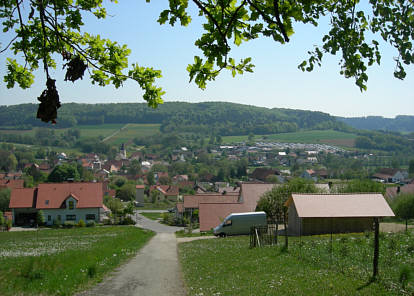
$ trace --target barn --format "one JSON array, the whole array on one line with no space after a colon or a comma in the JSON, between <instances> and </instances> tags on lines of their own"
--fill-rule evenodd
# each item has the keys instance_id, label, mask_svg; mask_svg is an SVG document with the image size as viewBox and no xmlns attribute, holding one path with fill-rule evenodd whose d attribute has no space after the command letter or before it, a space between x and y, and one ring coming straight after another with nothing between
<instances>
[{"instance_id":1,"label":"barn","mask_svg":"<svg viewBox=\"0 0 414 296\"><path fill-rule=\"evenodd\" d=\"M381 193L359 193L357 194L292 194L285 204L288 208L288 233L291 235L311 235L331 233L338 233L361 232L373 229L374 218L390 217L395 215Z\"/></svg>"}]
</instances>

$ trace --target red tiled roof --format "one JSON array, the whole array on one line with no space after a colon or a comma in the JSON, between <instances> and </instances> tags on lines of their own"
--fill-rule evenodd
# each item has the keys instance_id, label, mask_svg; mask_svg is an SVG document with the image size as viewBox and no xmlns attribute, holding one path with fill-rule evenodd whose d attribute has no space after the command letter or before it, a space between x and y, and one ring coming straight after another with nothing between
<instances>
[{"instance_id":1,"label":"red tiled roof","mask_svg":"<svg viewBox=\"0 0 414 296\"><path fill-rule=\"evenodd\" d=\"M11 191L9 208L31 208L34 206L35 200L34 202L35 194L35 188L16 188Z\"/></svg>"},{"instance_id":2,"label":"red tiled roof","mask_svg":"<svg viewBox=\"0 0 414 296\"><path fill-rule=\"evenodd\" d=\"M211 194L206 194L190 195L184 196L184 208L199 208L200 203L236 203L238 199L238 194L225 194L227 195L219 194L213 194L209 193Z\"/></svg>"},{"instance_id":3,"label":"red tiled roof","mask_svg":"<svg viewBox=\"0 0 414 296\"><path fill-rule=\"evenodd\" d=\"M145 189L145 185L136 185L135 188L138 189Z\"/></svg>"},{"instance_id":4,"label":"red tiled roof","mask_svg":"<svg viewBox=\"0 0 414 296\"><path fill-rule=\"evenodd\" d=\"M271 190L275 185L276 184L260 183L241 183L241 187L240 191L239 202L245 203L246 207L246 212L250 212L255 211L257 204L257 203L262 195L266 192Z\"/></svg>"},{"instance_id":5,"label":"red tiled roof","mask_svg":"<svg viewBox=\"0 0 414 296\"><path fill-rule=\"evenodd\" d=\"M184 204L181 202L180 202L176 204L177 211L180 213L183 213L184 211Z\"/></svg>"},{"instance_id":6,"label":"red tiled roof","mask_svg":"<svg viewBox=\"0 0 414 296\"><path fill-rule=\"evenodd\" d=\"M62 204L70 195L75 196L78 198L77 208L89 208L102 207L103 203L103 196L102 183L88 183L47 183L38 185L38 190L36 206L37 209L53 209L60 208ZM48 202L46 205L46 200L50 200Z\"/></svg>"},{"instance_id":7,"label":"red tiled roof","mask_svg":"<svg viewBox=\"0 0 414 296\"><path fill-rule=\"evenodd\" d=\"M4 212L4 216L6 220L10 220L11 221L13 220L13 216L12 212L8 211L6 212Z\"/></svg>"},{"instance_id":8,"label":"red tiled roof","mask_svg":"<svg viewBox=\"0 0 414 296\"><path fill-rule=\"evenodd\" d=\"M177 186L167 185L154 185L150 187L150 192L154 190L158 190L163 194L167 196L175 196L179 195L179 189Z\"/></svg>"},{"instance_id":9,"label":"red tiled roof","mask_svg":"<svg viewBox=\"0 0 414 296\"><path fill-rule=\"evenodd\" d=\"M20 180L9 180L9 182L7 182L6 186L11 189L19 188L23 188L24 186L24 180L22 179L18 179Z\"/></svg>"},{"instance_id":10,"label":"red tiled roof","mask_svg":"<svg viewBox=\"0 0 414 296\"><path fill-rule=\"evenodd\" d=\"M199 207L199 211L200 231L208 231L213 228L219 225L228 215L232 213L236 213L247 212L246 205L238 203L200 203Z\"/></svg>"},{"instance_id":11,"label":"red tiled roof","mask_svg":"<svg viewBox=\"0 0 414 296\"><path fill-rule=\"evenodd\" d=\"M399 193L414 194L414 184L407 184L403 186L394 187L390 187L386 188L386 196L392 198L396 197ZM398 193L398 187L400 188Z\"/></svg>"}]
</instances>

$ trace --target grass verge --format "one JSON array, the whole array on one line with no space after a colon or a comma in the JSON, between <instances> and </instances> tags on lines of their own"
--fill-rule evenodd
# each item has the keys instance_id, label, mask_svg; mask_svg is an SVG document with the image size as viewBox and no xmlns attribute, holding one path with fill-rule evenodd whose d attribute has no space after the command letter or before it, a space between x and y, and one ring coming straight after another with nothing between
<instances>
[{"instance_id":1,"label":"grass verge","mask_svg":"<svg viewBox=\"0 0 414 296\"><path fill-rule=\"evenodd\" d=\"M116 227L103 227L50 230L44 230L33 232L11 232L0 233L0 295L71 295L77 291L85 289L90 285L99 281L110 271L133 256L154 234L150 231L128 226L120 226Z\"/></svg>"},{"instance_id":2,"label":"grass verge","mask_svg":"<svg viewBox=\"0 0 414 296\"><path fill-rule=\"evenodd\" d=\"M186 237L193 237L208 236L212 236L215 235L211 232L213 231L203 232L193 232L189 233L187 229L183 229L183 230L176 231L175 234L177 238Z\"/></svg>"},{"instance_id":3,"label":"grass verge","mask_svg":"<svg viewBox=\"0 0 414 296\"><path fill-rule=\"evenodd\" d=\"M147 218L154 220L157 220L162 218L162 214L164 213L158 212L141 212L142 213L139 213Z\"/></svg>"},{"instance_id":4,"label":"grass verge","mask_svg":"<svg viewBox=\"0 0 414 296\"><path fill-rule=\"evenodd\" d=\"M380 278L374 282L369 282L372 270L372 235L342 235L334 236L331 256L329 236L290 238L289 250L284 252L280 247L268 247L249 249L249 236L209 240L200 240L179 244L179 255L189 295L342 295L411 295L414 291L414 283L412 275L414 263L414 232L410 234L399 233L395 234L381 234L380 270Z\"/></svg>"}]
</instances>

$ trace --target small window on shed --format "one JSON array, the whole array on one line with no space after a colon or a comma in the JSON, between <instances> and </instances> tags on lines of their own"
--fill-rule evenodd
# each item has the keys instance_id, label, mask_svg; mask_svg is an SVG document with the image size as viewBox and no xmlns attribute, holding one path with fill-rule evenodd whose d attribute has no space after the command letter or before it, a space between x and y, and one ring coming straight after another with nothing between
<instances>
[{"instance_id":1,"label":"small window on shed","mask_svg":"<svg viewBox=\"0 0 414 296\"><path fill-rule=\"evenodd\" d=\"M45 200L45 204L48 205L49 205L49 200Z\"/></svg>"}]
</instances>

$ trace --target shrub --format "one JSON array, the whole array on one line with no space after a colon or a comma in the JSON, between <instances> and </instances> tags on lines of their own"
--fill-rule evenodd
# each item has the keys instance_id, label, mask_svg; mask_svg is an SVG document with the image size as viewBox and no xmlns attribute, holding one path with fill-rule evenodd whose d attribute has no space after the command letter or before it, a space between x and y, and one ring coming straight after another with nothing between
<instances>
[{"instance_id":1,"label":"shrub","mask_svg":"<svg viewBox=\"0 0 414 296\"><path fill-rule=\"evenodd\" d=\"M121 222L122 225L135 225L135 221L129 216L128 216L124 218Z\"/></svg>"},{"instance_id":2,"label":"shrub","mask_svg":"<svg viewBox=\"0 0 414 296\"><path fill-rule=\"evenodd\" d=\"M58 228L62 225L61 220L57 218L58 219L54 219L53 222L53 226L57 228Z\"/></svg>"},{"instance_id":3,"label":"shrub","mask_svg":"<svg viewBox=\"0 0 414 296\"><path fill-rule=\"evenodd\" d=\"M404 265L400 267L399 277L399 281L401 284L403 289L405 289L406 284L409 282L412 276L412 271L409 265Z\"/></svg>"},{"instance_id":4,"label":"shrub","mask_svg":"<svg viewBox=\"0 0 414 296\"><path fill-rule=\"evenodd\" d=\"M95 277L97 271L96 270L96 265L90 265L92 266L88 266L87 273L88 277L91 278Z\"/></svg>"},{"instance_id":5,"label":"shrub","mask_svg":"<svg viewBox=\"0 0 414 296\"><path fill-rule=\"evenodd\" d=\"M77 224L78 227L84 227L87 225L85 223L81 218Z\"/></svg>"},{"instance_id":6,"label":"shrub","mask_svg":"<svg viewBox=\"0 0 414 296\"><path fill-rule=\"evenodd\" d=\"M96 222L92 220L91 220L87 222L86 226L88 227L92 227L96 226Z\"/></svg>"},{"instance_id":7,"label":"shrub","mask_svg":"<svg viewBox=\"0 0 414 296\"><path fill-rule=\"evenodd\" d=\"M11 220L7 220L6 223L7 230L10 230L12 227L12 221Z\"/></svg>"},{"instance_id":8,"label":"shrub","mask_svg":"<svg viewBox=\"0 0 414 296\"><path fill-rule=\"evenodd\" d=\"M1 210L0 212L0 226L4 225L5 224L5 220L3 216L3 212Z\"/></svg>"},{"instance_id":9,"label":"shrub","mask_svg":"<svg viewBox=\"0 0 414 296\"><path fill-rule=\"evenodd\" d=\"M71 228L75 226L75 223L72 221L65 221L63 225L63 226L67 228Z\"/></svg>"},{"instance_id":10,"label":"shrub","mask_svg":"<svg viewBox=\"0 0 414 296\"><path fill-rule=\"evenodd\" d=\"M45 222L45 218L42 210L39 210L37 213L36 217L36 221L37 225L41 226L44 225Z\"/></svg>"}]
</instances>

